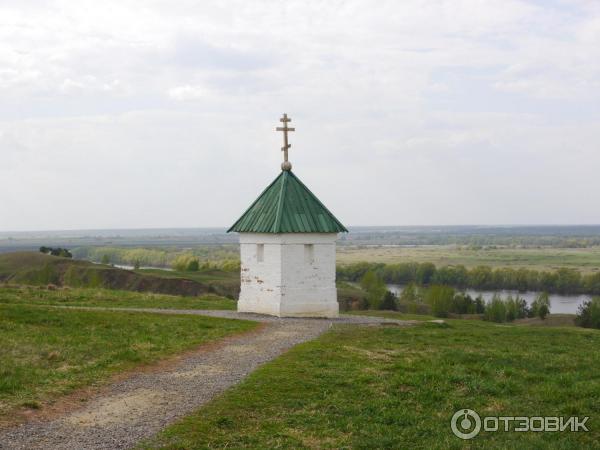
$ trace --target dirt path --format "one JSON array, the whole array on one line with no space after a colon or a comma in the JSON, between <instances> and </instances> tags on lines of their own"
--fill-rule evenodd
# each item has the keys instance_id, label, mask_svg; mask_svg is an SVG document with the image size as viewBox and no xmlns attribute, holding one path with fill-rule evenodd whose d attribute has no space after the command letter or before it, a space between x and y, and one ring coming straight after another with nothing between
<instances>
[{"instance_id":1,"label":"dirt path","mask_svg":"<svg viewBox=\"0 0 600 450\"><path fill-rule=\"evenodd\" d=\"M134 309L138 311L166 314L192 314L260 321L265 324L257 331L224 339L215 344L209 344L172 365L159 371L140 372L110 386L102 394L92 399L82 407L49 421L32 421L17 427L0 432L0 449L65 449L74 450L97 449L120 449L131 448L142 439L152 436L171 423L195 410L229 387L239 382L260 365L276 357L295 345L315 338L336 323L410 325L406 322L368 317L351 316L333 320L317 319L283 319L225 311Z\"/></svg>"}]
</instances>

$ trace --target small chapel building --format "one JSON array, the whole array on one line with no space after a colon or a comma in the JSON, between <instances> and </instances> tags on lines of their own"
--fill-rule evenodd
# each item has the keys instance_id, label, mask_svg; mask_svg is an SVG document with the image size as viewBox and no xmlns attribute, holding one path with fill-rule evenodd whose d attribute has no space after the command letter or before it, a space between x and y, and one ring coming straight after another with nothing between
<instances>
[{"instance_id":1,"label":"small chapel building","mask_svg":"<svg viewBox=\"0 0 600 450\"><path fill-rule=\"evenodd\" d=\"M348 231L291 170L292 166L288 159L288 132L296 130L287 125L291 120L285 113L280 120L284 125L275 129L283 132L284 139L282 171L277 177L258 197L227 232L237 231L240 236L241 278L241 288L238 304L238 311L272 315L280 317L337 317L339 312L335 280L336 276L336 256L335 245L338 233Z\"/></svg>"}]
</instances>

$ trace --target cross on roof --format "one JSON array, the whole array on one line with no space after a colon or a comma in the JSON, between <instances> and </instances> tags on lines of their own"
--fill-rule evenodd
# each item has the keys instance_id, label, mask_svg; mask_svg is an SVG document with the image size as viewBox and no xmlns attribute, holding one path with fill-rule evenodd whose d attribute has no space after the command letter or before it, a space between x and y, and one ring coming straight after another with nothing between
<instances>
[{"instance_id":1,"label":"cross on roof","mask_svg":"<svg viewBox=\"0 0 600 450\"><path fill-rule=\"evenodd\" d=\"M284 145L281 149L284 153L284 161L282 164L282 169L287 171L291 170L291 164L288 160L288 149L292 146L288 142L288 132L294 132L296 128L288 127L288 122L291 122L292 119L288 117L286 113L284 113L282 118L280 118L280 122L282 122L284 126L282 127L277 127L275 131L283 131Z\"/></svg>"}]
</instances>

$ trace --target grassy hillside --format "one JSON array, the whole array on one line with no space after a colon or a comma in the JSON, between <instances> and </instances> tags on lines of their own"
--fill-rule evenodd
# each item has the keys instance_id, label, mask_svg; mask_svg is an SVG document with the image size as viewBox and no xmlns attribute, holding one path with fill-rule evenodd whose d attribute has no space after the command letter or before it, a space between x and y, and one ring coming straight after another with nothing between
<instances>
[{"instance_id":1,"label":"grassy hillside","mask_svg":"<svg viewBox=\"0 0 600 450\"><path fill-rule=\"evenodd\" d=\"M161 277L84 261L52 256L34 252L15 252L0 255L0 281L15 284L40 285L52 284L60 286L102 288L194 296L208 293L212 290L210 286L195 280L173 277Z\"/></svg>"},{"instance_id":2,"label":"grassy hillside","mask_svg":"<svg viewBox=\"0 0 600 450\"><path fill-rule=\"evenodd\" d=\"M13 421L15 409L23 408L36 409L43 408L45 404L77 388L103 382L113 374L189 349L232 333L253 329L255 323L195 316L166 315L124 312L69 310L18 304L0 306L0 423Z\"/></svg>"},{"instance_id":3,"label":"grassy hillside","mask_svg":"<svg viewBox=\"0 0 600 450\"><path fill-rule=\"evenodd\" d=\"M153 293L144 293L96 288L71 288L67 287L54 289L48 289L44 287L26 286L8 286L0 287L0 303L9 304L22 304L99 307L122 308L148 308L171 309L207 309L230 310L236 309L236 301L214 295L194 296L177 296Z\"/></svg>"},{"instance_id":4,"label":"grassy hillside","mask_svg":"<svg viewBox=\"0 0 600 450\"><path fill-rule=\"evenodd\" d=\"M443 449L478 448L553 448L567 449L596 448L599 439L600 407L598 401L600 362L600 331L565 328L499 325L476 321L451 320L444 324L429 323L408 328L390 327L379 328L338 326L317 340L300 345L251 374L246 381L217 398L194 414L171 426L141 447L149 449L266 448L310 449L319 448L437 448ZM589 416L588 432L483 432L472 441L464 441L451 434L450 421L454 413L463 408L473 409L482 416Z\"/></svg>"}]
</instances>

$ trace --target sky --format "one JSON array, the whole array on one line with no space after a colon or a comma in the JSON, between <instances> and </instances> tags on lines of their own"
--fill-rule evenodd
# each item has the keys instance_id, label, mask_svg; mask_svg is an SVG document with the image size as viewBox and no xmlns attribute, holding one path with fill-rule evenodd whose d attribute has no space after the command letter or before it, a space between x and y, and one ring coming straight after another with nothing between
<instances>
[{"instance_id":1,"label":"sky","mask_svg":"<svg viewBox=\"0 0 600 450\"><path fill-rule=\"evenodd\" d=\"M230 226L280 171L282 136L274 130L285 111L292 119L290 159L295 173L345 225L540 224L600 224L600 175L600 1L433 0L429 1L169 1L147 0L62 1L0 0L0 231Z\"/></svg>"}]
</instances>

